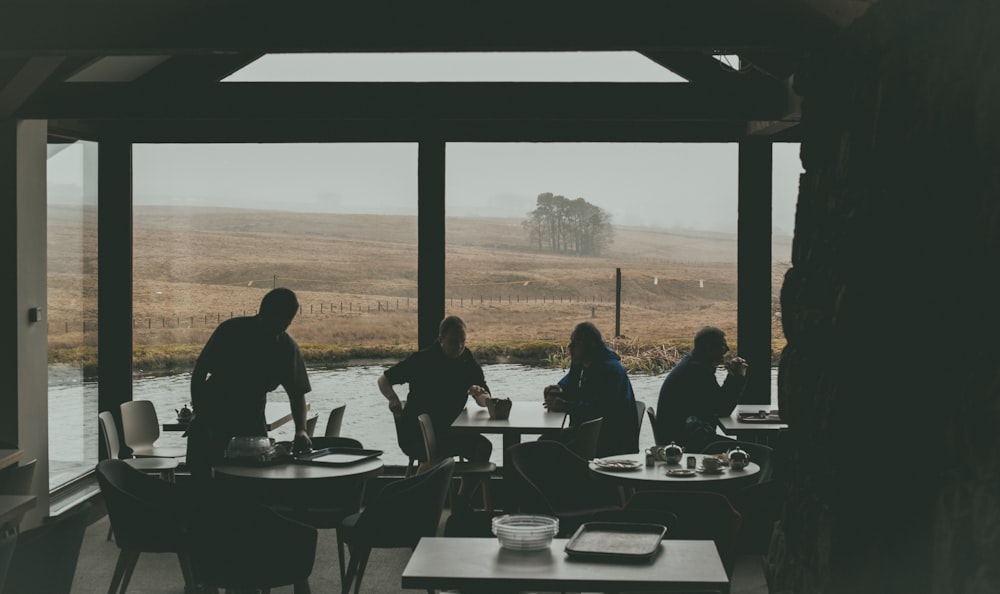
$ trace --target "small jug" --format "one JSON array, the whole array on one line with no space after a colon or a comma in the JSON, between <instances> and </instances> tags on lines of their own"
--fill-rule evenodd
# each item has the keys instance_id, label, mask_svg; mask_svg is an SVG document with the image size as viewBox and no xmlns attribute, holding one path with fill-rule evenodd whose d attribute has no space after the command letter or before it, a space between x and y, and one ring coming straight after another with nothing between
<instances>
[{"instance_id":1,"label":"small jug","mask_svg":"<svg viewBox=\"0 0 1000 594\"><path fill-rule=\"evenodd\" d=\"M738 447L736 447L728 451L729 464L731 469L736 470L740 470L744 468L749 464L750 458L748 453L744 450Z\"/></svg>"}]
</instances>

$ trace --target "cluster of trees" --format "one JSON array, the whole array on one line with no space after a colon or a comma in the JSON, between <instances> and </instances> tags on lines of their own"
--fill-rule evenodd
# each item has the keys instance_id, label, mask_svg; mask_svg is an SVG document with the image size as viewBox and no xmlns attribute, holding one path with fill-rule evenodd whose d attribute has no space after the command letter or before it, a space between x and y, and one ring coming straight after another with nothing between
<instances>
[{"instance_id":1,"label":"cluster of trees","mask_svg":"<svg viewBox=\"0 0 1000 594\"><path fill-rule=\"evenodd\" d=\"M581 198L570 200L563 196L550 193L543 193L537 196L535 209L529 213L523 224L529 235L529 241L539 249L547 249L558 252L573 252L584 255L599 255L613 240L611 214Z\"/></svg>"}]
</instances>

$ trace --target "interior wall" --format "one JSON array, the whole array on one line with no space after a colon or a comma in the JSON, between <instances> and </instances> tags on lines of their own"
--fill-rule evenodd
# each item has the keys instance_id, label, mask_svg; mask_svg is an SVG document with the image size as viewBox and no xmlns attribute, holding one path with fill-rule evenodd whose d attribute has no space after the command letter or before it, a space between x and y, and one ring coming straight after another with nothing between
<instances>
[{"instance_id":1,"label":"interior wall","mask_svg":"<svg viewBox=\"0 0 1000 594\"><path fill-rule=\"evenodd\" d=\"M803 162L792 261L781 295L786 340L779 373L779 405L791 426L792 474L786 508L769 552L771 592L917 593L922 592L996 592L1000 587L1000 341L1000 110L1000 6L971 0L882 0L851 26L833 51L812 60L796 77L803 103Z\"/></svg>"}]
</instances>

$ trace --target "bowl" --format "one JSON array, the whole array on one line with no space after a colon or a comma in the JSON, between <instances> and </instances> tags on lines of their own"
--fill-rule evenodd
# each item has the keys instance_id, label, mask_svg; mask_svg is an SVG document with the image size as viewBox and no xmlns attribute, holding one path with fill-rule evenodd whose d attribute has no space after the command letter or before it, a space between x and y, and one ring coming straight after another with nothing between
<instances>
[{"instance_id":1,"label":"bowl","mask_svg":"<svg viewBox=\"0 0 1000 594\"><path fill-rule=\"evenodd\" d=\"M231 438L225 451L225 458L248 458L267 459L273 452L273 445L268 437L245 437L239 436Z\"/></svg>"},{"instance_id":2,"label":"bowl","mask_svg":"<svg viewBox=\"0 0 1000 594\"><path fill-rule=\"evenodd\" d=\"M559 519L549 516L525 514L508 514L496 517L492 521L492 529L498 540L501 547L509 550L528 551L546 549L550 547L553 537L557 534L559 527Z\"/></svg>"}]
</instances>

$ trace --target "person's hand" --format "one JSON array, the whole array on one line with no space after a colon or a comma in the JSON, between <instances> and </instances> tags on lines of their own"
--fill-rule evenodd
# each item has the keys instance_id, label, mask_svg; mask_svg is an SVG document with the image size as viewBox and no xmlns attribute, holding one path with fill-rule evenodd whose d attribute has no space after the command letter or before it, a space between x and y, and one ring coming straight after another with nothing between
<instances>
[{"instance_id":1,"label":"person's hand","mask_svg":"<svg viewBox=\"0 0 1000 594\"><path fill-rule=\"evenodd\" d=\"M296 432L293 443L293 452L297 453L312 450L312 441L306 430L303 429Z\"/></svg>"},{"instance_id":2,"label":"person's hand","mask_svg":"<svg viewBox=\"0 0 1000 594\"><path fill-rule=\"evenodd\" d=\"M734 357L725 364L725 367L729 373L741 376L745 376L747 371L748 365L744 359L740 357Z\"/></svg>"},{"instance_id":3,"label":"person's hand","mask_svg":"<svg viewBox=\"0 0 1000 594\"><path fill-rule=\"evenodd\" d=\"M397 417L401 415L403 411L403 406L400 400L398 398L389 402L389 409L393 415Z\"/></svg>"},{"instance_id":4,"label":"person's hand","mask_svg":"<svg viewBox=\"0 0 1000 594\"><path fill-rule=\"evenodd\" d=\"M550 405L553 401L561 395L563 391L560 385L549 385L544 388L543 393L543 404L546 409L551 410Z\"/></svg>"},{"instance_id":5,"label":"person's hand","mask_svg":"<svg viewBox=\"0 0 1000 594\"><path fill-rule=\"evenodd\" d=\"M468 395L474 398L478 406L482 407L486 407L486 401L490 398L490 394L484 387L477 385L471 385L468 390Z\"/></svg>"},{"instance_id":6,"label":"person's hand","mask_svg":"<svg viewBox=\"0 0 1000 594\"><path fill-rule=\"evenodd\" d=\"M561 397L551 394L546 396L544 403L544 407L551 412L565 412L566 408L566 401Z\"/></svg>"}]
</instances>

